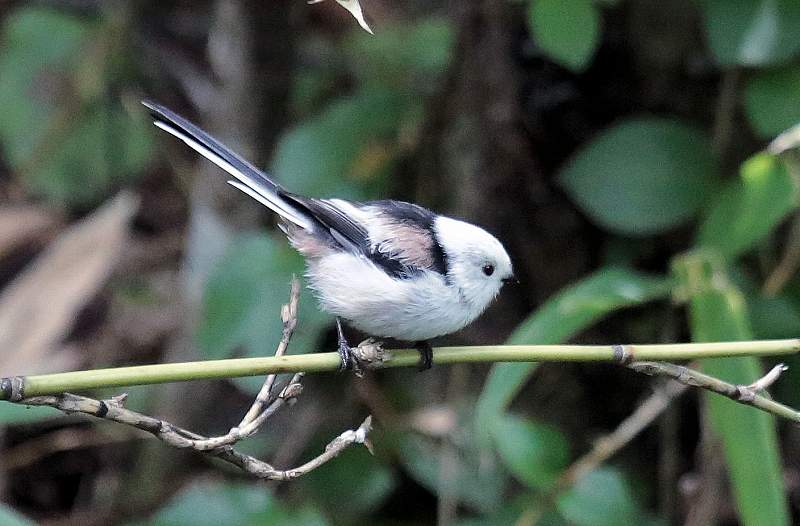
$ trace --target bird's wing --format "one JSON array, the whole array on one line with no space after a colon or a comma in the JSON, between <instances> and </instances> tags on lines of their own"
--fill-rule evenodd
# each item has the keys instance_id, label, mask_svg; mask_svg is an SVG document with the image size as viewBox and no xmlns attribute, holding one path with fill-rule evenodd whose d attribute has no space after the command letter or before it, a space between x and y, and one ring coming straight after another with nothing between
<instances>
[{"instance_id":1,"label":"bird's wing","mask_svg":"<svg viewBox=\"0 0 800 526\"><path fill-rule=\"evenodd\" d=\"M446 256L437 238L434 226L436 214L418 205L399 201L385 200L365 203L364 207L372 217L370 221L370 238L372 251L385 259L394 260L413 270L430 270L445 275L447 271L447 263Z\"/></svg>"},{"instance_id":2,"label":"bird's wing","mask_svg":"<svg viewBox=\"0 0 800 526\"><path fill-rule=\"evenodd\" d=\"M444 255L433 230L434 213L416 205L397 201L376 201L364 203L355 203L339 199L323 199L311 198L282 191L280 195L303 209L327 230L331 237L344 249L367 258L391 276L403 279L413 276L423 270L431 270L446 274L446 263Z\"/></svg>"},{"instance_id":3,"label":"bird's wing","mask_svg":"<svg viewBox=\"0 0 800 526\"><path fill-rule=\"evenodd\" d=\"M307 197L281 190L279 194L282 198L297 205L303 209L321 225L342 248L358 254L368 255L369 249L369 240L367 228L359 214L357 205L338 199L322 199Z\"/></svg>"}]
</instances>

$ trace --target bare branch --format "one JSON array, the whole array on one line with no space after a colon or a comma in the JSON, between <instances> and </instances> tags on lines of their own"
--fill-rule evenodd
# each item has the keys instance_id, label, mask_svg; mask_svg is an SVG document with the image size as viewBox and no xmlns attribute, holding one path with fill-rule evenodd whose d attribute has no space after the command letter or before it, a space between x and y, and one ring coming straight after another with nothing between
<instances>
[{"instance_id":1,"label":"bare branch","mask_svg":"<svg viewBox=\"0 0 800 526\"><path fill-rule=\"evenodd\" d=\"M127 395L122 395L106 400L98 400L68 393L20 399L19 404L53 407L69 414L80 413L120 423L146 431L172 447L194 450L220 459L236 466L255 477L277 480L290 480L303 475L331 460L346 448L354 444L363 444L370 448L367 437L371 429L371 416L367 417L358 428L346 431L330 442L323 453L301 466L287 470L279 470L265 462L235 450L232 446L240 440L256 433L268 418L287 403L301 394L304 372L296 372L276 396L272 395L277 373L268 375L258 395L238 426L231 429L227 434L216 437L205 437L160 419L126 409L124 405ZM290 302L282 307L283 335L274 355L279 357L284 355L297 324L297 312L300 288L298 279L292 278Z\"/></svg>"},{"instance_id":2,"label":"bare branch","mask_svg":"<svg viewBox=\"0 0 800 526\"><path fill-rule=\"evenodd\" d=\"M182 449L194 449L232 464L255 477L276 480L290 480L306 474L334 458L345 449L354 444L368 444L367 438L371 428L371 416L367 417L358 428L346 431L329 443L324 452L310 461L296 468L285 470L279 470L265 462L235 450L232 446L226 445L214 449L198 450L195 446L210 440L202 436L165 421L127 409L123 407L125 395L106 400L97 400L86 397L66 393L61 395L36 397L24 400L26 405L49 406L70 414L81 413L131 426L152 434L170 446Z\"/></svg>"},{"instance_id":3,"label":"bare branch","mask_svg":"<svg viewBox=\"0 0 800 526\"><path fill-rule=\"evenodd\" d=\"M668 384L654 394L643 403L611 433L596 441L593 449L569 466L559 477L551 490L534 506L526 510L516 522L516 526L531 526L537 524L545 513L551 508L557 497L624 447L663 413L673 401L690 387L699 387L725 396L739 403L754 406L772 414L800 422L800 413L757 393L764 391L772 385L788 367L783 364L778 364L762 377L748 385L734 385L687 367L664 362L632 362L633 353L625 346L617 346L617 362L637 372L656 376L664 376L679 382Z\"/></svg>"},{"instance_id":4,"label":"bare branch","mask_svg":"<svg viewBox=\"0 0 800 526\"><path fill-rule=\"evenodd\" d=\"M782 373L788 370L788 366L782 363L780 363L772 368L766 375L746 387L756 392L763 391L769 388L772 384L776 382Z\"/></svg>"},{"instance_id":5,"label":"bare branch","mask_svg":"<svg viewBox=\"0 0 800 526\"><path fill-rule=\"evenodd\" d=\"M773 384L787 367L782 364L776 366L763 377L748 385L735 385L687 367L664 362L641 361L629 363L625 366L637 372L655 376L665 376L686 385L703 389L725 396L739 403L752 406L779 417L800 423L800 412L758 393Z\"/></svg>"},{"instance_id":6,"label":"bare branch","mask_svg":"<svg viewBox=\"0 0 800 526\"><path fill-rule=\"evenodd\" d=\"M290 300L288 304L284 305L281 310L281 317L283 324L282 338L275 352L275 356L283 356L287 350L289 342L297 325L297 315L300 292L300 282L294 275L291 282ZM246 427L251 422L263 411L264 405L268 403L270 399L272 389L277 376L274 373L267 376L263 385L252 406L239 425L240 428Z\"/></svg>"},{"instance_id":7,"label":"bare branch","mask_svg":"<svg viewBox=\"0 0 800 526\"><path fill-rule=\"evenodd\" d=\"M544 515L554 504L559 495L573 486L585 476L621 450L645 429L653 423L670 405L673 401L688 389L688 385L682 384L668 383L656 391L639 406L631 415L621 422L615 430L597 440L591 450L574 462L561 473L550 491L543 497L542 501L538 501L523 513L517 521L515 526L532 526L538 523Z\"/></svg>"}]
</instances>

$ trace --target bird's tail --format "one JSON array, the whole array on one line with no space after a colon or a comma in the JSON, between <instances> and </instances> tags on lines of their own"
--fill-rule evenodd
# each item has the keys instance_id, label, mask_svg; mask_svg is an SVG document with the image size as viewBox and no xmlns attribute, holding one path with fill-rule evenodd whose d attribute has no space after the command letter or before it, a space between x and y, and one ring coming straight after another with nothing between
<instances>
[{"instance_id":1,"label":"bird's tail","mask_svg":"<svg viewBox=\"0 0 800 526\"><path fill-rule=\"evenodd\" d=\"M306 230L313 230L313 223L308 215L281 196L281 188L264 173L242 158L216 139L189 121L165 107L149 101L142 101L143 105L149 109L156 126L180 139L193 149L237 179L227 182L242 191L272 210L284 219Z\"/></svg>"}]
</instances>

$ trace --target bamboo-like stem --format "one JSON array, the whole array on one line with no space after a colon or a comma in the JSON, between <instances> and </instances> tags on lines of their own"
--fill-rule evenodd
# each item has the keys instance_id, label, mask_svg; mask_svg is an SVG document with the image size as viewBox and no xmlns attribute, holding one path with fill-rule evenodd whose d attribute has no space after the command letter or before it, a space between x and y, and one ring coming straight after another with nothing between
<instances>
[{"instance_id":1,"label":"bamboo-like stem","mask_svg":"<svg viewBox=\"0 0 800 526\"><path fill-rule=\"evenodd\" d=\"M310 354L150 365L49 374L0 378L0 400L18 401L24 398L101 388L131 386L208 379L218 379L281 373L337 371L340 364L339 354L334 352ZM789 355L800 352L800 339L779 340L613 346L547 345L485 346L443 347L434 349L433 362L439 365L460 363L605 361L628 363L635 361L674 361L739 356ZM369 364L369 368L405 367L418 365L419 353L413 349L382 351L379 360ZM363 347L353 349L356 354L363 353Z\"/></svg>"}]
</instances>

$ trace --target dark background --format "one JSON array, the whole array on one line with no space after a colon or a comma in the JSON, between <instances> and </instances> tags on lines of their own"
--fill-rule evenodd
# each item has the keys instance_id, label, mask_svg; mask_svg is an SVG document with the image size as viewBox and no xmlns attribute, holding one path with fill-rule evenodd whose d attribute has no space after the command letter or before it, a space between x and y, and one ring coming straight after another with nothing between
<instances>
[{"instance_id":1,"label":"dark background","mask_svg":"<svg viewBox=\"0 0 800 526\"><path fill-rule=\"evenodd\" d=\"M800 6L791 0L691 0L363 1L372 37L335 1L106 2L67 0L0 3L0 376L126 365L271 354L280 337L280 312L292 273L302 273L302 260L288 248L267 210L227 185L222 171L152 125L139 100L151 98L191 118L296 192L317 196L405 199L484 226L506 244L519 278L479 320L441 344L647 343L793 337L800 334L800 284L794 277L800 258L795 210L797 161L791 152L797 133L769 142L800 120ZM431 371L388 370L357 379L347 373L308 375L303 395L242 448L283 468L316 456L330 439L373 413L375 456L355 448L299 482L260 483L201 456L168 448L140 432L46 410L0 405L0 517L3 524L332 524L789 524L797 514L799 437L796 429L750 409L690 392L672 403L647 430L586 476L552 492L559 475L664 384L614 365L540 364L435 366ZM256 380L130 388L128 406L205 434L224 433L241 418L260 383ZM332 323L304 290L292 353L335 350ZM750 383L775 361L742 358L702 363L705 370L734 382ZM774 389L776 399L799 405L800 379L791 368Z\"/></svg>"}]
</instances>

